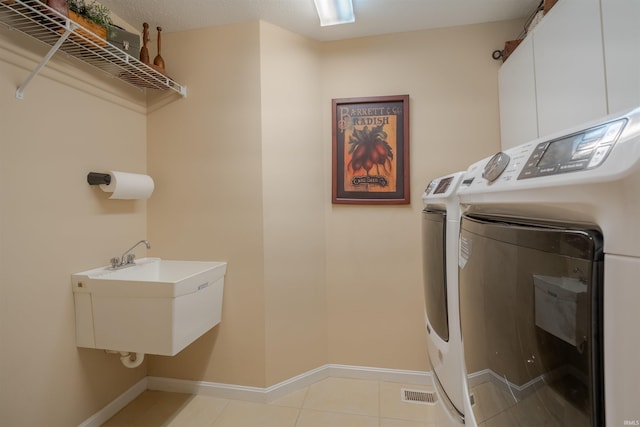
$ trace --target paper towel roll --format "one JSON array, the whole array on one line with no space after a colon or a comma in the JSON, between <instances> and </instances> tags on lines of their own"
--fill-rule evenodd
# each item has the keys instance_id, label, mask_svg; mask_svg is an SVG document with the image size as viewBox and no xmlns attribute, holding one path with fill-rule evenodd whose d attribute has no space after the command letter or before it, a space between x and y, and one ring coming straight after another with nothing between
<instances>
[{"instance_id":1,"label":"paper towel roll","mask_svg":"<svg viewBox=\"0 0 640 427\"><path fill-rule=\"evenodd\" d=\"M103 191L113 193L108 199L146 199L150 197L154 189L154 183L152 178L149 175L129 173L116 171L108 171L111 178L110 184L101 184L100 187Z\"/></svg>"}]
</instances>

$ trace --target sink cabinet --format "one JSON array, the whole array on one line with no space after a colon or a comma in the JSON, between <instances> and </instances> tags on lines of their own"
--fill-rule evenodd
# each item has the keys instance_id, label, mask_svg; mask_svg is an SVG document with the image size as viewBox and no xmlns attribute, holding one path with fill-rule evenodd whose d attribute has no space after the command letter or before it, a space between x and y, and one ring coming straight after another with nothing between
<instances>
[{"instance_id":1,"label":"sink cabinet","mask_svg":"<svg viewBox=\"0 0 640 427\"><path fill-rule=\"evenodd\" d=\"M137 261L135 266L117 270L107 267L90 270L72 275L72 286L74 295L76 328L76 343L78 347L173 356L221 321L223 291L226 262L171 261L154 258L144 258Z\"/></svg>"}]
</instances>

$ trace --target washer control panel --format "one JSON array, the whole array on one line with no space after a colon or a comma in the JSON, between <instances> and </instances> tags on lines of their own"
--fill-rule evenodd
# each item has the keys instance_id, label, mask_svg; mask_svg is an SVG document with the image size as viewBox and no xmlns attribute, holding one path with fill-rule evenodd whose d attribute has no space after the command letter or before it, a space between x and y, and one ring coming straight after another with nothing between
<instances>
[{"instance_id":1,"label":"washer control panel","mask_svg":"<svg viewBox=\"0 0 640 427\"><path fill-rule=\"evenodd\" d=\"M619 136L627 121L625 118L564 137L539 143L533 150L517 179L518 180L564 173L589 169L599 166L605 159Z\"/></svg>"},{"instance_id":2,"label":"washer control panel","mask_svg":"<svg viewBox=\"0 0 640 427\"><path fill-rule=\"evenodd\" d=\"M423 195L423 199L427 204L426 199L445 199L453 196L457 191L462 176L465 172L457 172L452 174L434 179L428 185Z\"/></svg>"}]
</instances>

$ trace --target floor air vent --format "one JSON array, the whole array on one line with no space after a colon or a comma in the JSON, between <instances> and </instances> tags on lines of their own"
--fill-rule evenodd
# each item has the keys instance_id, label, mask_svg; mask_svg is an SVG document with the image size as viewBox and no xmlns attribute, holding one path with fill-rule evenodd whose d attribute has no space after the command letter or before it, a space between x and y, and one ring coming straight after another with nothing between
<instances>
[{"instance_id":1,"label":"floor air vent","mask_svg":"<svg viewBox=\"0 0 640 427\"><path fill-rule=\"evenodd\" d=\"M402 389L402 401L406 402L431 405L435 405L437 401L436 393L430 391L414 390L406 389Z\"/></svg>"}]
</instances>

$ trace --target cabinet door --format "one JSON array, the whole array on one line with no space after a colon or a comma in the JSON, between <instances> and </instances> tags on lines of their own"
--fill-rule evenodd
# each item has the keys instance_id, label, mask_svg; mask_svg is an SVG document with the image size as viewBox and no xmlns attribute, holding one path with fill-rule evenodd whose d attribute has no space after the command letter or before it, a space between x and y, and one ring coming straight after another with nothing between
<instances>
[{"instance_id":1,"label":"cabinet door","mask_svg":"<svg viewBox=\"0 0 640 427\"><path fill-rule=\"evenodd\" d=\"M602 0L602 15L608 101L609 113L614 113L640 106L640 0Z\"/></svg>"},{"instance_id":2,"label":"cabinet door","mask_svg":"<svg viewBox=\"0 0 640 427\"><path fill-rule=\"evenodd\" d=\"M533 31L534 56L539 132L541 137L603 116L607 114L602 34L600 17L600 0L560 0Z\"/></svg>"},{"instance_id":3,"label":"cabinet door","mask_svg":"<svg viewBox=\"0 0 640 427\"><path fill-rule=\"evenodd\" d=\"M502 150L510 148L532 140L538 138L536 102L533 47L532 38L527 36L501 67L498 74L499 86L499 98Z\"/></svg>"}]
</instances>

